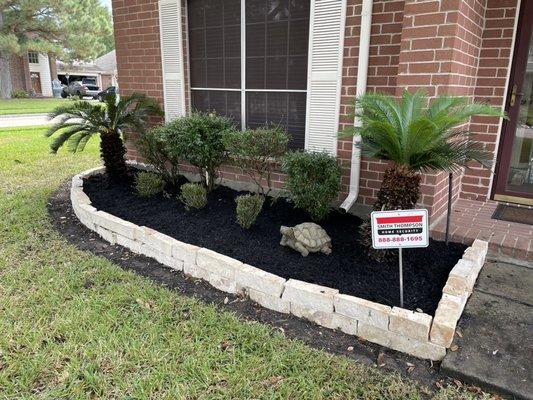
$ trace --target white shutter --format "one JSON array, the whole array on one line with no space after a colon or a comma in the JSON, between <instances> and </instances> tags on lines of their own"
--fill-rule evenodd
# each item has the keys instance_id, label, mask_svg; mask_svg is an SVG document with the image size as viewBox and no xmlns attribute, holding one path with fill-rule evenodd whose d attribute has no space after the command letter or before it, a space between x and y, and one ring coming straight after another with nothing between
<instances>
[{"instance_id":1,"label":"white shutter","mask_svg":"<svg viewBox=\"0 0 533 400\"><path fill-rule=\"evenodd\" d=\"M178 117L185 115L185 95L183 63L182 28L180 0L159 0L159 14L162 62L163 84L165 116L165 120L169 121Z\"/></svg>"},{"instance_id":2,"label":"white shutter","mask_svg":"<svg viewBox=\"0 0 533 400\"><path fill-rule=\"evenodd\" d=\"M324 151L336 155L342 73L343 47L346 9L346 0L311 0L311 11L307 97L305 146L308 151Z\"/></svg>"}]
</instances>

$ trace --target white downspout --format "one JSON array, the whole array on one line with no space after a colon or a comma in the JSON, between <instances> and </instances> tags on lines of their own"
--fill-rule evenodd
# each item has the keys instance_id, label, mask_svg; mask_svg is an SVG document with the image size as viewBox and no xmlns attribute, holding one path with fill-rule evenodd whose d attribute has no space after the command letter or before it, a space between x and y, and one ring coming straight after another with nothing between
<instances>
[{"instance_id":1,"label":"white downspout","mask_svg":"<svg viewBox=\"0 0 533 400\"><path fill-rule=\"evenodd\" d=\"M368 72L369 56L372 16L373 0L363 0L361 16L360 41L359 44L358 69L356 85L356 97L363 95L366 91ZM358 197L359 188L361 157L361 151L359 147L360 140L360 136L354 136L351 160L351 167L349 188L349 192L347 197L341 205L344 210L348 211L356 201ZM353 125L360 126L360 120L356 117Z\"/></svg>"}]
</instances>

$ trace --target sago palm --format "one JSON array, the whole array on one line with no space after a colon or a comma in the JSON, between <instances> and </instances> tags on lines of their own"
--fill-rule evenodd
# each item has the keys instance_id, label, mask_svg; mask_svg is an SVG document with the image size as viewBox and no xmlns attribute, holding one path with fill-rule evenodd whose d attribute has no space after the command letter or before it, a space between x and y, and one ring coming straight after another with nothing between
<instances>
[{"instance_id":1,"label":"sago palm","mask_svg":"<svg viewBox=\"0 0 533 400\"><path fill-rule=\"evenodd\" d=\"M404 90L401 100L389 95L368 93L356 99L353 117L359 117L361 124L348 129L343 134L360 135L362 152L368 157L391 161L393 165L386 171L375 208L388 210L413 208L418 200L420 172L443 171L457 172L471 161L477 161L483 164L487 163L487 155L483 149L483 143L473 140L471 133L462 127L472 116L481 115L503 117L502 111L486 104L469 102L467 97L439 97L430 102L425 92L420 90L412 94Z\"/></svg>"},{"instance_id":2,"label":"sago palm","mask_svg":"<svg viewBox=\"0 0 533 400\"><path fill-rule=\"evenodd\" d=\"M503 117L502 111L486 104L471 102L466 97L439 97L430 102L425 92L420 90L412 94L404 90L401 100L389 95L368 93L356 99L353 116L360 118L360 124L345 131L344 135L359 135L361 139L360 145L364 155L374 158L390 161L392 165L386 171L374 206L375 210L411 209L416 206L420 193L420 172L443 171L457 172L471 161L477 161L483 164L487 162L487 156L483 149L483 143L471 139L472 135L463 127L472 116L481 115Z\"/></svg>"},{"instance_id":3,"label":"sago palm","mask_svg":"<svg viewBox=\"0 0 533 400\"><path fill-rule=\"evenodd\" d=\"M129 131L142 132L146 129L152 116L160 116L164 114L156 101L143 94L134 94L130 96L122 96L119 100L115 95L107 96L105 104L94 104L84 101L78 101L72 104L58 107L49 114L50 119L58 118L57 122L47 130L46 136L51 136L58 133L50 145L52 152L57 152L65 143L71 152L82 151L89 139L95 135L100 135L100 153L107 173L112 180L118 181L127 177L127 168L124 156L126 152L123 140L124 133Z\"/></svg>"}]
</instances>

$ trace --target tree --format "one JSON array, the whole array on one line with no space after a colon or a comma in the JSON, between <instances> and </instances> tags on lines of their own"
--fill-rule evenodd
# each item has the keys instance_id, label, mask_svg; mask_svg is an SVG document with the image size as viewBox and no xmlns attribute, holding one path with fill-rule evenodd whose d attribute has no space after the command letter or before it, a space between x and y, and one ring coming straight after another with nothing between
<instances>
[{"instance_id":1,"label":"tree","mask_svg":"<svg viewBox=\"0 0 533 400\"><path fill-rule=\"evenodd\" d=\"M471 161L477 161L484 164L488 161L481 142L472 140L472 135L462 127L473 116L479 115L504 117L501 111L487 104L471 103L466 97L439 97L430 102L425 92L420 90L413 94L404 91L401 99L386 95L368 93L356 99L353 116L360 118L361 124L345 131L344 135L360 135L362 152L367 156L393 162L392 166L386 170L373 210L413 209L416 205L420 194L420 172L441 171L457 172ZM368 225L363 225L362 239L368 241L369 232Z\"/></svg>"},{"instance_id":2,"label":"tree","mask_svg":"<svg viewBox=\"0 0 533 400\"><path fill-rule=\"evenodd\" d=\"M12 56L23 54L28 51L35 51L43 53L51 53L65 61L93 59L104 53L112 35L112 25L110 13L98 0L0 0L0 97L9 99L12 89L9 63Z\"/></svg>"},{"instance_id":3,"label":"tree","mask_svg":"<svg viewBox=\"0 0 533 400\"><path fill-rule=\"evenodd\" d=\"M59 118L58 122L48 129L45 136L51 136L59 132L51 144L51 149L55 154L66 142L70 151L74 152L83 150L89 139L95 135L100 135L100 154L109 177L115 181L121 181L127 177L127 168L124 157L126 150L122 138L123 134L128 131L144 132L152 116L162 116L163 112L157 102L143 94L134 94L130 96L122 96L119 101L114 95L107 96L105 105L79 101L70 105L57 107L49 116L50 119Z\"/></svg>"}]
</instances>

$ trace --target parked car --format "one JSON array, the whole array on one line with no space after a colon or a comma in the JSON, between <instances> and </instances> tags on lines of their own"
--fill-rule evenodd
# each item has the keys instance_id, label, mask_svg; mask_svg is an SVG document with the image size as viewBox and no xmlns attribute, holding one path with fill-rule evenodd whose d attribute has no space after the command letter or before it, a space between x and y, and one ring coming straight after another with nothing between
<instances>
[{"instance_id":1,"label":"parked car","mask_svg":"<svg viewBox=\"0 0 533 400\"><path fill-rule=\"evenodd\" d=\"M71 82L68 86L64 87L61 96L64 98L71 96L77 96L81 99L84 97L91 97L94 99L96 99L100 89L97 85L89 84L85 84L79 81L74 81L76 82Z\"/></svg>"},{"instance_id":2,"label":"parked car","mask_svg":"<svg viewBox=\"0 0 533 400\"><path fill-rule=\"evenodd\" d=\"M86 77L82 79L82 84L87 85L97 85L97 78L95 77Z\"/></svg>"},{"instance_id":3,"label":"parked car","mask_svg":"<svg viewBox=\"0 0 533 400\"><path fill-rule=\"evenodd\" d=\"M97 98L100 102L104 102L106 98L108 95L117 94L117 91L115 86L109 86L108 88L102 91L101 91L97 94Z\"/></svg>"}]
</instances>

